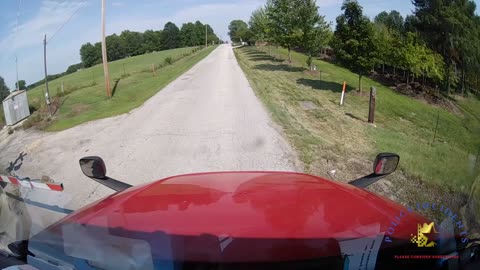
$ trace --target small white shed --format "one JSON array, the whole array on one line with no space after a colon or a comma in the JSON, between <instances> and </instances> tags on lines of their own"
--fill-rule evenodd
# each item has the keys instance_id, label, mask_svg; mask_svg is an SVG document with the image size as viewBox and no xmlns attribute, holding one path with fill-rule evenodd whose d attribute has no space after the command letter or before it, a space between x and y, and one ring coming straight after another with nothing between
<instances>
[{"instance_id":1,"label":"small white shed","mask_svg":"<svg viewBox=\"0 0 480 270\"><path fill-rule=\"evenodd\" d=\"M5 118L6 124L10 126L13 125L26 118L30 115L30 112L28 103L27 92L24 90L20 91L15 91L11 92L9 96L6 97L3 101L3 107Z\"/></svg>"}]
</instances>

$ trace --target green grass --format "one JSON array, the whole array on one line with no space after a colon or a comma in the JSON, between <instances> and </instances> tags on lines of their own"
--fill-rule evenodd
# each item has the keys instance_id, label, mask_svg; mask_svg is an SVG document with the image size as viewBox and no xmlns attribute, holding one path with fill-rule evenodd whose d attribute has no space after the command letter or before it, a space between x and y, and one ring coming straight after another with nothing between
<instances>
[{"instance_id":1,"label":"green grass","mask_svg":"<svg viewBox=\"0 0 480 270\"><path fill-rule=\"evenodd\" d=\"M306 56L299 53L292 52L292 66L284 62L288 51L282 48L266 47L259 48L248 47L236 50L237 58L256 93L270 111L274 120L282 126L286 134L296 149L308 172L328 177L327 171L337 169L336 179L346 181L367 173L371 170L371 161L377 153L383 151L395 152L401 155L400 170L405 176L442 189L468 193L475 177L479 173L473 168L471 160L479 153L480 144L480 101L475 98L457 98L456 103L462 113L456 114L445 109L399 94L375 81L364 77L362 89L366 93L371 86L377 87L377 106L375 126L366 123L368 112L368 96L355 94L352 90L358 86L358 76L344 68L319 60L313 61L322 75L306 73ZM349 87L344 106L338 106L342 81L346 81ZM316 109L306 110L302 108L301 102L309 101L317 105ZM437 116L439 114L439 123L435 143L433 141Z\"/></svg>"},{"instance_id":2,"label":"green grass","mask_svg":"<svg viewBox=\"0 0 480 270\"><path fill-rule=\"evenodd\" d=\"M63 77L49 82L50 96L59 96L61 105L52 122L46 129L50 131L58 131L70 128L88 121L112 116L125 113L139 106L165 86L189 69L199 61L208 55L216 47L211 47L194 52L194 48L183 48L147 54L120 60L109 63L111 84L112 89L116 86L113 98L107 99L105 90L102 65L98 65ZM44 85L28 91L29 102L31 106L45 110L44 99ZM61 92L61 85L63 81L66 93L64 97ZM156 68L156 76L152 71L152 63Z\"/></svg>"}]
</instances>

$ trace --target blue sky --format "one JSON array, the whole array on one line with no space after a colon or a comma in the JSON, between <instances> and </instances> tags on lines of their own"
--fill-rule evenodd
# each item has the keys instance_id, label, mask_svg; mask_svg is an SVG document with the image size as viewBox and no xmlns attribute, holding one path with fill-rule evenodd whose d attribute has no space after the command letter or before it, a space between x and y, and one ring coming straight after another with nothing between
<instances>
[{"instance_id":1,"label":"blue sky","mask_svg":"<svg viewBox=\"0 0 480 270\"><path fill-rule=\"evenodd\" d=\"M15 54L18 58L19 79L25 79L28 85L43 78L43 35L47 34L48 73L53 74L65 71L69 65L80 62L79 49L82 44L88 42L96 42L100 40L101 0L1 0L0 7L0 74L6 81L8 86L13 90L15 81ZM228 24L232 19L242 19L247 21L252 11L264 4L265 0L177 0L173 1L157 0L107 0L107 34L119 33L123 30L144 31L148 29L162 29L165 22L172 21L180 27L182 23L199 20L212 26L214 30L221 39L227 40ZM383 10L397 10L403 15L410 14L413 7L409 0L358 0L364 9L364 13L371 18ZM317 0L320 12L329 21L334 22L340 11L342 0ZM70 21L59 31L60 26L71 17ZM49 38L56 32L55 36L50 41ZM480 0L475 0L478 6Z\"/></svg>"}]
</instances>

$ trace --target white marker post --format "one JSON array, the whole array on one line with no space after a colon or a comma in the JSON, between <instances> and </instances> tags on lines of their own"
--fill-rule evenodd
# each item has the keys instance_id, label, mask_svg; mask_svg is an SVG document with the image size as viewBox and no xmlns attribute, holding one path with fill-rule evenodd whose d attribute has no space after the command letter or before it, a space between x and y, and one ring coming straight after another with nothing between
<instances>
[{"instance_id":1,"label":"white marker post","mask_svg":"<svg viewBox=\"0 0 480 270\"><path fill-rule=\"evenodd\" d=\"M340 103L340 105L343 105L344 99L346 88L346 83L344 80L342 91Z\"/></svg>"}]
</instances>

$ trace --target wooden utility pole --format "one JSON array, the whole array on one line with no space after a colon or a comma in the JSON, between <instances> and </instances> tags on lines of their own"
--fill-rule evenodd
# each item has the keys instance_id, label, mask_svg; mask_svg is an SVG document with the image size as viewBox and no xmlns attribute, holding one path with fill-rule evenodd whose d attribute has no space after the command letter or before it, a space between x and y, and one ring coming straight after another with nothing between
<instances>
[{"instance_id":1,"label":"wooden utility pole","mask_svg":"<svg viewBox=\"0 0 480 270\"><path fill-rule=\"evenodd\" d=\"M48 85L47 72L46 54L46 46L47 42L46 39L46 35L45 33L44 40L44 66L45 78L46 96L46 101L50 116L52 116L52 114L50 104L50 97Z\"/></svg>"},{"instance_id":2,"label":"wooden utility pole","mask_svg":"<svg viewBox=\"0 0 480 270\"><path fill-rule=\"evenodd\" d=\"M102 0L102 51L102 57L104 73L105 82L105 86L107 94L108 97L111 98L111 91L109 75L108 63L106 47L105 28L105 0Z\"/></svg>"},{"instance_id":3,"label":"wooden utility pole","mask_svg":"<svg viewBox=\"0 0 480 270\"><path fill-rule=\"evenodd\" d=\"M376 89L375 87L371 87L370 92L369 113L368 118L368 122L370 123L374 123L375 110L376 94Z\"/></svg>"},{"instance_id":4,"label":"wooden utility pole","mask_svg":"<svg viewBox=\"0 0 480 270\"><path fill-rule=\"evenodd\" d=\"M208 46L208 45L207 41L208 43L207 38L207 23L205 26L206 31L205 29L205 48L209 47Z\"/></svg>"}]
</instances>

